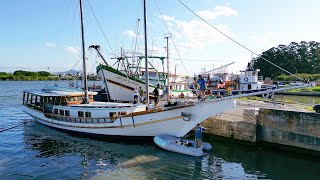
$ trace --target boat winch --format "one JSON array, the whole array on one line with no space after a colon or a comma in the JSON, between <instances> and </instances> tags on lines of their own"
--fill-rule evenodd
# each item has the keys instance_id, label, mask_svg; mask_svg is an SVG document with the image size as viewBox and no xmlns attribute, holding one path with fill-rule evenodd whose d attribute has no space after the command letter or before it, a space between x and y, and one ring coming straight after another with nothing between
<instances>
[{"instance_id":1,"label":"boat winch","mask_svg":"<svg viewBox=\"0 0 320 180\"><path fill-rule=\"evenodd\" d=\"M182 111L181 115L183 118L183 120L188 121L192 120L191 119L192 114L191 113L183 112Z\"/></svg>"}]
</instances>

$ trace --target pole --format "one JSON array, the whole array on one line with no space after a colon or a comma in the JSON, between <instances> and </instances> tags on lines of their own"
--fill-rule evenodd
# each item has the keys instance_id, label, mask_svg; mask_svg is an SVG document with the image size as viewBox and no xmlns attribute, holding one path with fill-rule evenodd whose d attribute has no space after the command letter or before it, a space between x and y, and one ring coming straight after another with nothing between
<instances>
[{"instance_id":1,"label":"pole","mask_svg":"<svg viewBox=\"0 0 320 180\"><path fill-rule=\"evenodd\" d=\"M144 0L144 26L145 42L145 70L146 68L145 73L145 83L146 97L146 101L148 107L149 104L149 83L148 66L148 57L147 40L147 18L146 5L146 1L148 0Z\"/></svg>"},{"instance_id":2,"label":"pole","mask_svg":"<svg viewBox=\"0 0 320 180\"><path fill-rule=\"evenodd\" d=\"M84 33L83 22L82 5L82 0L79 0L80 4L80 8L81 24L81 29L82 45L82 50L83 66L83 76L84 92L84 98L82 103L87 104L88 102L88 93L87 80L86 65L85 48Z\"/></svg>"},{"instance_id":3,"label":"pole","mask_svg":"<svg viewBox=\"0 0 320 180\"><path fill-rule=\"evenodd\" d=\"M167 49L166 47L167 53L167 101L169 104L170 100L170 82L169 80L170 74L169 70L170 72L169 65L169 45L168 41L169 37L170 36L165 37L167 45Z\"/></svg>"}]
</instances>

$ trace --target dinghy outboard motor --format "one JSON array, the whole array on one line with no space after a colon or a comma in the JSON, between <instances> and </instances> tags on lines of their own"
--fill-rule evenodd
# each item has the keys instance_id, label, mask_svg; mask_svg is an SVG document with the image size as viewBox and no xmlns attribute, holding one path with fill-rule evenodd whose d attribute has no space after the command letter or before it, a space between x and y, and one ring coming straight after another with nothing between
<instances>
[{"instance_id":1,"label":"dinghy outboard motor","mask_svg":"<svg viewBox=\"0 0 320 180\"><path fill-rule=\"evenodd\" d=\"M192 114L190 113L182 112L181 115L182 116L187 118L183 118L183 120L188 121L192 120L191 119Z\"/></svg>"}]
</instances>

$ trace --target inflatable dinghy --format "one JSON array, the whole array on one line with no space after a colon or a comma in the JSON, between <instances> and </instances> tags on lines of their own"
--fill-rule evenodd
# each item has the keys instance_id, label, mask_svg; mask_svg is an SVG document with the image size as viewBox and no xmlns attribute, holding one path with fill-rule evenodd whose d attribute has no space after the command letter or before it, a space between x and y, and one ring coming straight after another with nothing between
<instances>
[{"instance_id":1,"label":"inflatable dinghy","mask_svg":"<svg viewBox=\"0 0 320 180\"><path fill-rule=\"evenodd\" d=\"M194 156L198 157L203 155L203 150L210 150L213 148L212 147L209 143L203 142L202 141L202 146L198 148L196 148L196 142L192 140L184 139L179 138L167 135L160 135L154 137L154 142L160 147L169 151L175 152L188 155Z\"/></svg>"}]
</instances>

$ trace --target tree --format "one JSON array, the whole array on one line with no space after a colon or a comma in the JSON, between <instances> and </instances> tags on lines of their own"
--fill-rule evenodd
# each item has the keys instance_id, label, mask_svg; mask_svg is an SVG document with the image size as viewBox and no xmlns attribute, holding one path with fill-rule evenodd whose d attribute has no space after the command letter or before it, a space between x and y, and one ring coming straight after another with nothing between
<instances>
[{"instance_id":1,"label":"tree","mask_svg":"<svg viewBox=\"0 0 320 180\"><path fill-rule=\"evenodd\" d=\"M273 47L259 55L259 56L252 59L247 68L251 67L255 68L259 68L261 70L260 75L267 77L274 78L281 75L287 74L286 72L276 67L270 63L268 63L265 59L273 63L294 74L299 73L315 74L320 72L320 43L313 41L307 42L303 41L299 43L291 42L288 46L284 45L280 45L277 47Z\"/></svg>"}]
</instances>

